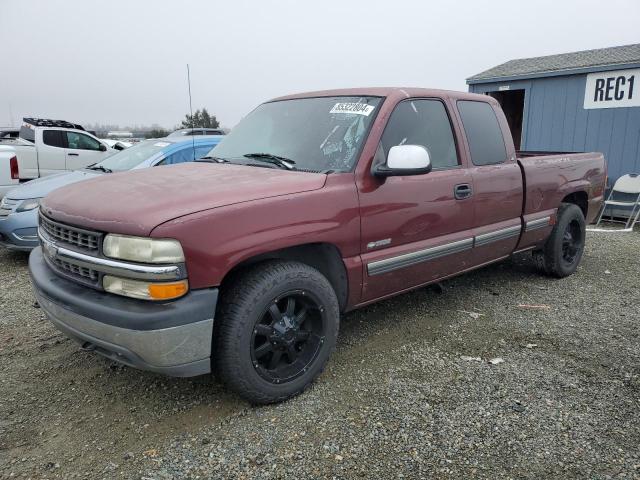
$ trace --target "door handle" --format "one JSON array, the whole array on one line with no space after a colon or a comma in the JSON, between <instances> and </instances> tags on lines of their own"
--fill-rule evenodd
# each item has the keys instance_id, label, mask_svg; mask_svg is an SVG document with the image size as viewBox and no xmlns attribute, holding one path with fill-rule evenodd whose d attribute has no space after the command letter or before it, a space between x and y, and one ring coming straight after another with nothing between
<instances>
[{"instance_id":1,"label":"door handle","mask_svg":"<svg viewBox=\"0 0 640 480\"><path fill-rule=\"evenodd\" d=\"M454 187L454 194L455 198L460 200L468 198L472 196L472 189L470 185L468 184L459 184Z\"/></svg>"},{"instance_id":2,"label":"door handle","mask_svg":"<svg viewBox=\"0 0 640 480\"><path fill-rule=\"evenodd\" d=\"M71 156L79 156L79 154L77 153L69 153L66 155Z\"/></svg>"}]
</instances>

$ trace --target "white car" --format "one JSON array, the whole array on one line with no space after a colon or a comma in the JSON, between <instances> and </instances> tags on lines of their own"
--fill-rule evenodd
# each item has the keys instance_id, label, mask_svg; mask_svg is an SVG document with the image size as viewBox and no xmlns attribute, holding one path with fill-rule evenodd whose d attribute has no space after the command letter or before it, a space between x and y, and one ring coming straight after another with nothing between
<instances>
[{"instance_id":1,"label":"white car","mask_svg":"<svg viewBox=\"0 0 640 480\"><path fill-rule=\"evenodd\" d=\"M98 162L117 151L109 146L103 141L86 131L79 125L64 121L29 118L24 118L19 138L2 144L11 146L16 152L18 163L20 180L28 180L66 171L77 170Z\"/></svg>"},{"instance_id":2,"label":"white car","mask_svg":"<svg viewBox=\"0 0 640 480\"><path fill-rule=\"evenodd\" d=\"M19 185L18 164L15 150L10 146L4 145L0 145L0 201L9 190Z\"/></svg>"}]
</instances>

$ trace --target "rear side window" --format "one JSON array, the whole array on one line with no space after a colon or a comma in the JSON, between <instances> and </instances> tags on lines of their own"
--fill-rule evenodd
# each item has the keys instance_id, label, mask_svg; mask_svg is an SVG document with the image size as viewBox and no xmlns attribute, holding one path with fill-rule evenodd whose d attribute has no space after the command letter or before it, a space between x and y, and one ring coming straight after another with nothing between
<instances>
[{"instance_id":1,"label":"rear side window","mask_svg":"<svg viewBox=\"0 0 640 480\"><path fill-rule=\"evenodd\" d=\"M34 130L26 126L22 126L20 130L19 137L32 143L35 143L35 134Z\"/></svg>"},{"instance_id":2,"label":"rear side window","mask_svg":"<svg viewBox=\"0 0 640 480\"><path fill-rule=\"evenodd\" d=\"M478 166L503 163L506 159L507 155L502 132L499 125L497 118L493 109L489 103L474 101L458 101L457 104L462 120L470 150L472 163Z\"/></svg>"},{"instance_id":3,"label":"rear side window","mask_svg":"<svg viewBox=\"0 0 640 480\"><path fill-rule=\"evenodd\" d=\"M391 147L399 145L422 145L428 150L431 160L434 169L455 167L459 164L457 155L455 142L449 118L443 103L437 100L405 100L397 105L393 112L386 127L381 140L384 158L386 158Z\"/></svg>"},{"instance_id":4,"label":"rear side window","mask_svg":"<svg viewBox=\"0 0 640 480\"><path fill-rule=\"evenodd\" d=\"M43 140L44 144L53 147L64 148L65 144L63 136L64 132L59 130L43 130Z\"/></svg>"}]
</instances>

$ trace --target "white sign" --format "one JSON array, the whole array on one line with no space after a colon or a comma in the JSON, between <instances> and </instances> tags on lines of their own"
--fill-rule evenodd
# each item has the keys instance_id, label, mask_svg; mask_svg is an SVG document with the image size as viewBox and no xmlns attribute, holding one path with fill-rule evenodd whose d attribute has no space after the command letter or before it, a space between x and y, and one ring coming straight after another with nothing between
<instances>
[{"instance_id":1,"label":"white sign","mask_svg":"<svg viewBox=\"0 0 640 480\"><path fill-rule=\"evenodd\" d=\"M506 91L510 90L510 85L500 85L498 89L498 91Z\"/></svg>"},{"instance_id":2,"label":"white sign","mask_svg":"<svg viewBox=\"0 0 640 480\"><path fill-rule=\"evenodd\" d=\"M373 106L361 103L336 103L329 113L343 113L356 114L368 116L376 108Z\"/></svg>"},{"instance_id":3,"label":"white sign","mask_svg":"<svg viewBox=\"0 0 640 480\"><path fill-rule=\"evenodd\" d=\"M635 107L640 106L640 69L623 70L595 73L587 75L585 90L584 105L584 109L616 108L623 107Z\"/></svg>"}]
</instances>

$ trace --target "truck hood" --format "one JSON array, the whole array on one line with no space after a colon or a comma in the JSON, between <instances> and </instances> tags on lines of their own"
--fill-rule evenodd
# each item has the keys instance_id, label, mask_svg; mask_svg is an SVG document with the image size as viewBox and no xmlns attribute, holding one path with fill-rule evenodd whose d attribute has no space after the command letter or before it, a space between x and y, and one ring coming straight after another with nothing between
<instances>
[{"instance_id":1,"label":"truck hood","mask_svg":"<svg viewBox=\"0 0 640 480\"><path fill-rule=\"evenodd\" d=\"M83 170L81 171L65 172L51 175L30 181L10 191L7 196L12 199L20 200L36 198L41 198L47 195L54 190L63 186L100 176L101 174Z\"/></svg>"},{"instance_id":2,"label":"truck hood","mask_svg":"<svg viewBox=\"0 0 640 480\"><path fill-rule=\"evenodd\" d=\"M229 205L319 189L324 186L327 177L323 174L289 171L240 165L200 163L196 162L106 175L57 189L42 201L41 208L45 214L58 221L94 230L132 235L146 236L157 226L167 221L197 212Z\"/></svg>"}]
</instances>

